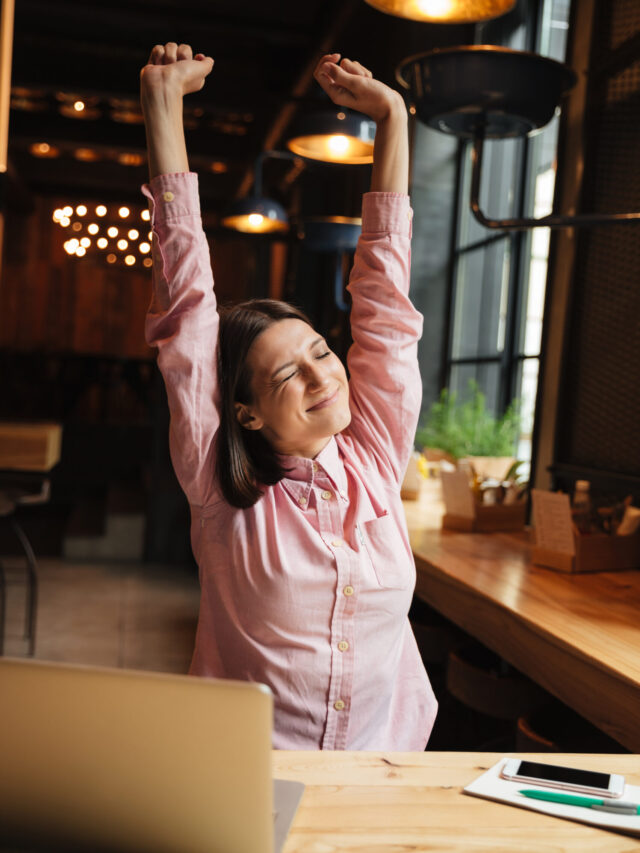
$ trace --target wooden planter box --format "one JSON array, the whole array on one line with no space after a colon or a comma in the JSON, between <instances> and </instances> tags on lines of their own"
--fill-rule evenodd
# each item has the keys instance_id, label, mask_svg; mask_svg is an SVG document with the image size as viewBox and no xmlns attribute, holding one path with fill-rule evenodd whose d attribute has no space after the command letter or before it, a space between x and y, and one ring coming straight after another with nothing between
<instances>
[{"instance_id":1,"label":"wooden planter box","mask_svg":"<svg viewBox=\"0 0 640 853\"><path fill-rule=\"evenodd\" d=\"M619 536L603 534L574 535L575 547L575 555L549 550L534 544L532 548L532 561L536 564L568 573L582 573L640 569L640 531L630 536Z\"/></svg>"},{"instance_id":2,"label":"wooden planter box","mask_svg":"<svg viewBox=\"0 0 640 853\"><path fill-rule=\"evenodd\" d=\"M524 528L526 513L526 502L507 505L489 505L475 504L475 516L472 518L453 515L448 513L443 516L442 525L443 529L448 529L466 532L480 532L519 531Z\"/></svg>"}]
</instances>

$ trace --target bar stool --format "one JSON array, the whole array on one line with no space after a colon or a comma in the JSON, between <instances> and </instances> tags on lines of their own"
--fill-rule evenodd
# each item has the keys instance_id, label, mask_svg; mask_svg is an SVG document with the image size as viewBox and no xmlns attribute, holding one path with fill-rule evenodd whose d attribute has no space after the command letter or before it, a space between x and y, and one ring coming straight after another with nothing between
<instances>
[{"instance_id":1,"label":"bar stool","mask_svg":"<svg viewBox=\"0 0 640 853\"><path fill-rule=\"evenodd\" d=\"M40 492L34 494L14 486L0 485L0 523L9 525L18 540L24 553L25 561L26 593L24 628L24 639L28 640L28 654L33 657L35 650L37 603L38 595L38 579L36 558L30 543L22 527L15 517L16 507L21 506L42 504L48 502L50 495L50 480L44 479L41 484ZM0 558L0 656L4 651L4 644L6 609L7 578L4 565Z\"/></svg>"},{"instance_id":2,"label":"bar stool","mask_svg":"<svg viewBox=\"0 0 640 853\"><path fill-rule=\"evenodd\" d=\"M629 752L622 745L558 700L554 700L539 709L521 717L517 721L516 746L517 752L568 752L616 753Z\"/></svg>"},{"instance_id":3,"label":"bar stool","mask_svg":"<svg viewBox=\"0 0 640 853\"><path fill-rule=\"evenodd\" d=\"M447 689L462 703L482 713L495 718L515 722L519 717L536 709L545 701L547 694L543 689L509 665L496 654L477 642L451 651L448 658L447 677Z\"/></svg>"}]
</instances>

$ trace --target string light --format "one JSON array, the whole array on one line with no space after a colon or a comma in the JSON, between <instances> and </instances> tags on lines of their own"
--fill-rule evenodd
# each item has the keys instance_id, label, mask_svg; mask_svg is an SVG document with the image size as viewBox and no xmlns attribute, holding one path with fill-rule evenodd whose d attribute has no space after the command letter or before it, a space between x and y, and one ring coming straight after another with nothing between
<instances>
[{"instance_id":1,"label":"string light","mask_svg":"<svg viewBox=\"0 0 640 853\"><path fill-rule=\"evenodd\" d=\"M80 258L87 256L98 259L98 250L107 250L100 256L110 264L122 263L129 267L135 267L140 261L145 268L153 265L151 257L141 257L131 251L136 248L144 256L150 255L152 232L148 232L148 242L138 228L120 228L112 223L130 216L133 212L127 205L118 206L96 205L93 209L97 217L107 218L102 225L83 218L88 216L89 208L86 203L55 208L52 212L52 220L64 228L69 228L78 235L63 242L64 251L68 254ZM137 209L133 213L144 221L150 221L150 211ZM140 238L143 242L137 243Z\"/></svg>"}]
</instances>

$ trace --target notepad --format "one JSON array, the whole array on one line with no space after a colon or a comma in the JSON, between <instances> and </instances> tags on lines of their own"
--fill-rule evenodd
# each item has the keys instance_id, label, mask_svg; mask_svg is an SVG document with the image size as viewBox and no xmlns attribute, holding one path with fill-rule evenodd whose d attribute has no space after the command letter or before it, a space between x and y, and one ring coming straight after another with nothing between
<instances>
[{"instance_id":1,"label":"notepad","mask_svg":"<svg viewBox=\"0 0 640 853\"><path fill-rule=\"evenodd\" d=\"M507 780L499 776L506 759L502 759L470 785L464 787L464 793L544 813L550 815L636 836L640 836L640 816L615 815L581 807L529 799L519 794L519 790L530 788L540 788L539 784L535 785L527 785L521 781L516 782ZM640 803L640 786L626 785L621 800L628 802Z\"/></svg>"}]
</instances>

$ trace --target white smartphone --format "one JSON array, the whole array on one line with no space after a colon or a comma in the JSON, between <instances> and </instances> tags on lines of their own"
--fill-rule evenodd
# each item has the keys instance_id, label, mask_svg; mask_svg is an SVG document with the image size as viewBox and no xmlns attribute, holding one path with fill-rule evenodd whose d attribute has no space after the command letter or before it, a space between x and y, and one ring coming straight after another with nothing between
<instances>
[{"instance_id":1,"label":"white smartphone","mask_svg":"<svg viewBox=\"0 0 640 853\"><path fill-rule=\"evenodd\" d=\"M514 781L520 781L529 785L555 788L606 797L619 797L623 795L625 784L625 778L620 775L593 771L517 759L508 759L502 767L501 776L506 779Z\"/></svg>"}]
</instances>

